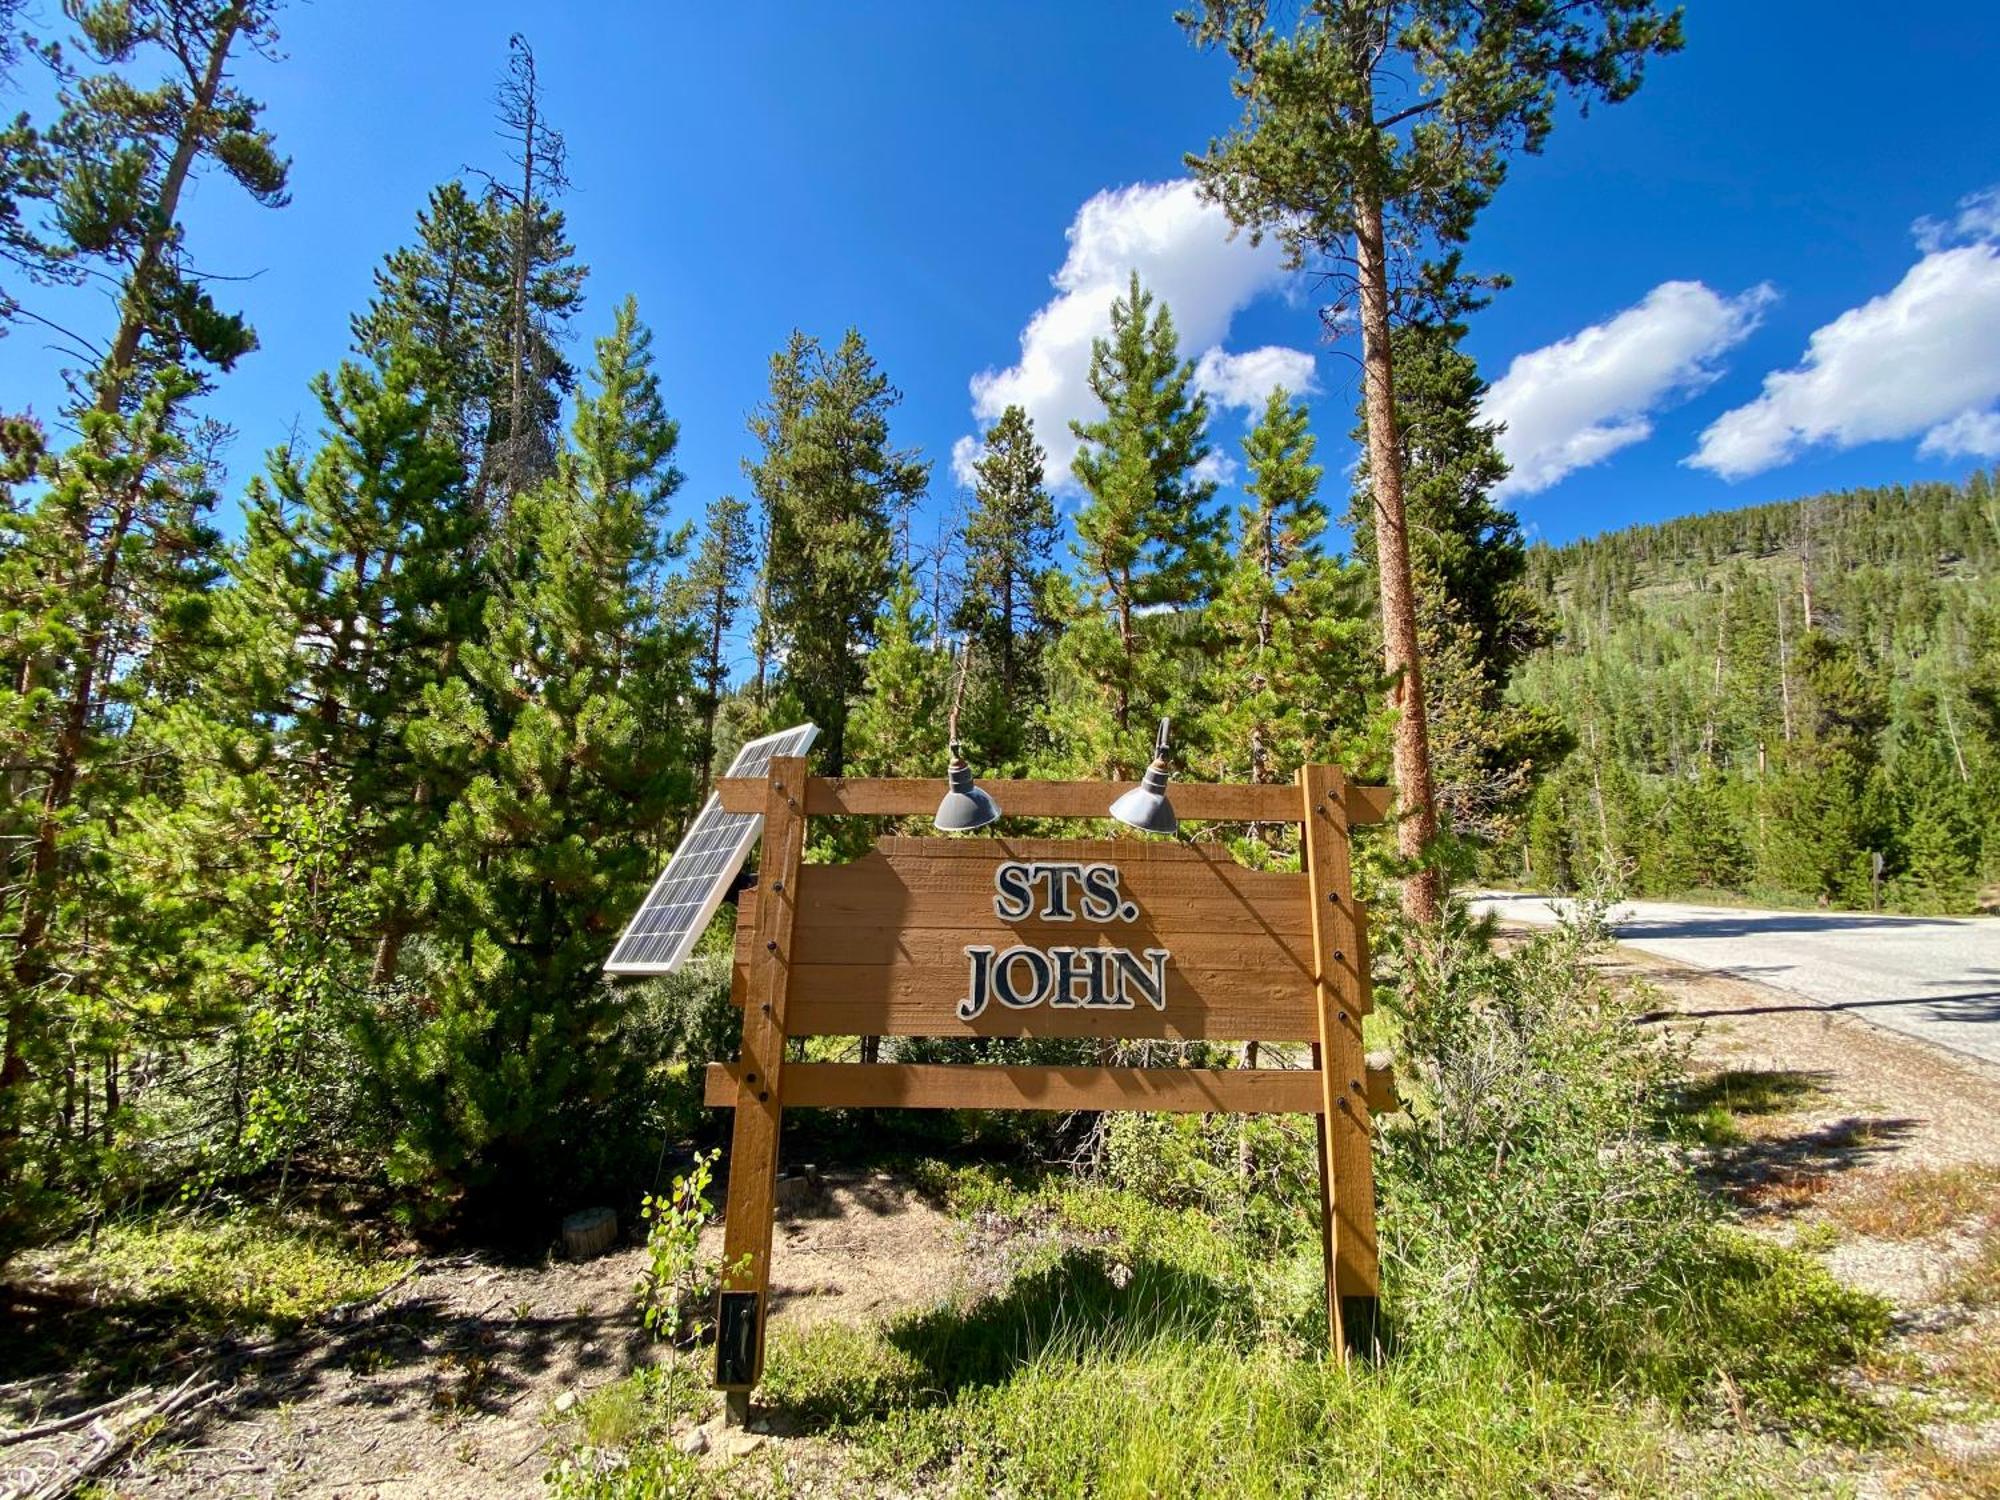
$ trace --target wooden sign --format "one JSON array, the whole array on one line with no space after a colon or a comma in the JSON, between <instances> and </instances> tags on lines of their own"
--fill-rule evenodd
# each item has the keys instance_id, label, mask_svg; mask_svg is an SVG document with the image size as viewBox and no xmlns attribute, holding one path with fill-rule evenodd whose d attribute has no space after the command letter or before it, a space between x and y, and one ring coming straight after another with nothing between
<instances>
[{"instance_id":1,"label":"wooden sign","mask_svg":"<svg viewBox=\"0 0 2000 1500\"><path fill-rule=\"evenodd\" d=\"M733 998L744 1009L740 1060L709 1068L707 1102L736 1109L729 1174L716 1381L740 1408L762 1372L779 1133L784 1107L1300 1112L1318 1115L1330 1328L1340 1352L1372 1342L1378 1281L1368 1115L1393 1106L1391 1079L1363 1061L1360 1021L1370 1007L1365 914L1352 899L1348 827L1381 816L1387 800L1379 788L1349 788L1336 768L1306 767L1295 787L1176 785L1172 797L1183 818L1297 823L1303 827L1301 873L1258 871L1238 866L1221 846L1126 839L889 838L847 865L802 864L809 816L929 815L943 791L943 781L841 781L807 777L803 759L774 759L766 780L721 782L723 807L765 815L759 889L741 898ZM1311 1070L787 1063L785 1039L812 1035L1067 1037L1312 1043ZM1095 783L986 782L1009 816L1098 816L1123 788Z\"/></svg>"}]
</instances>

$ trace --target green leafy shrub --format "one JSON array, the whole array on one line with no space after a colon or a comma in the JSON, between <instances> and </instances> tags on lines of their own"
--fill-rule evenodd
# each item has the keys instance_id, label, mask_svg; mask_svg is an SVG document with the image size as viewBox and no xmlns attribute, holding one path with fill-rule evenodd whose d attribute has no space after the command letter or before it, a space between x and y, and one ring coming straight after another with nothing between
<instances>
[{"instance_id":1,"label":"green leafy shrub","mask_svg":"<svg viewBox=\"0 0 2000 1500\"><path fill-rule=\"evenodd\" d=\"M1869 1443L1894 1436L1903 1426L1897 1415L1842 1382L1839 1376L1881 1343L1890 1330L1891 1308L1883 1299L1843 1285L1813 1258L1732 1231L1722 1236L1685 1324L1685 1334L1666 1345L1699 1381L1706 1369L1721 1373L1757 1411L1778 1422L1846 1442Z\"/></svg>"},{"instance_id":2,"label":"green leafy shrub","mask_svg":"<svg viewBox=\"0 0 2000 1500\"><path fill-rule=\"evenodd\" d=\"M1599 909L1585 905L1572 920L1503 954L1460 907L1433 933L1399 942L1401 984L1383 998L1398 1022L1398 1079L1407 1113L1382 1133L1380 1184L1385 1257L1396 1280L1394 1308L1407 1336L1450 1342L1478 1336L1499 1324L1609 1356L1685 1297L1689 1276L1711 1255L1713 1215L1688 1165L1664 1137L1665 1115L1683 1075L1680 1049L1634 1024L1639 1004L1616 991L1589 963L1603 940Z\"/></svg>"},{"instance_id":3,"label":"green leafy shrub","mask_svg":"<svg viewBox=\"0 0 2000 1500\"><path fill-rule=\"evenodd\" d=\"M1103 1172L1107 1181L1164 1207L1199 1209L1254 1240L1267 1243L1316 1235L1318 1210L1317 1161L1311 1118L1279 1115L1185 1115L1125 1113L1108 1116L1104 1128Z\"/></svg>"},{"instance_id":4,"label":"green leafy shrub","mask_svg":"<svg viewBox=\"0 0 2000 1500\"><path fill-rule=\"evenodd\" d=\"M1860 1441L1895 1431L1894 1416L1842 1384L1839 1377L1887 1334L1888 1307L1878 1299L1844 1287L1807 1255L1767 1245L1726 1227L1673 1136L1687 1131L1685 1045L1639 1023L1643 995L1620 992L1591 962L1608 941L1601 903L1583 902L1564 924L1502 953L1460 908L1419 942L1399 933L1395 951L1402 983L1385 1000L1397 1019L1398 1081L1408 1112L1380 1136L1381 1222L1389 1305L1402 1338L1418 1357L1461 1358L1496 1342L1533 1365L1605 1388L1634 1387L1675 1402L1722 1400L1782 1425Z\"/></svg>"},{"instance_id":5,"label":"green leafy shrub","mask_svg":"<svg viewBox=\"0 0 2000 1500\"><path fill-rule=\"evenodd\" d=\"M587 1449L559 1460L544 1476L552 1500L692 1500L716 1494L698 1460L665 1443L655 1443L631 1451Z\"/></svg>"},{"instance_id":6,"label":"green leafy shrub","mask_svg":"<svg viewBox=\"0 0 2000 1500\"><path fill-rule=\"evenodd\" d=\"M667 1195L647 1194L642 1201L641 1216L648 1224L647 1263L635 1289L643 1325L656 1338L670 1343L697 1342L707 1330L702 1314L712 1301L720 1283L719 1266L701 1253L700 1236L714 1209L708 1195L719 1150L697 1155L688 1173L676 1176Z\"/></svg>"}]
</instances>

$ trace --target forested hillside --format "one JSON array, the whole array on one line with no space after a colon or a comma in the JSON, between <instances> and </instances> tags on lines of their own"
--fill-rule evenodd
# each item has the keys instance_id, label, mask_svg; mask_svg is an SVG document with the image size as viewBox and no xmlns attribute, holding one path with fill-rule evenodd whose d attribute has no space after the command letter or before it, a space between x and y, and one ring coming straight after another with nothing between
<instances>
[{"instance_id":1,"label":"forested hillside","mask_svg":"<svg viewBox=\"0 0 2000 1500\"><path fill-rule=\"evenodd\" d=\"M1530 578L1559 621L1555 639L1522 664L1512 685L1516 699L1560 714L1580 748L1539 786L1523 836L1505 863L1535 884L1568 889L1606 868L1636 894L1723 890L1782 900L1869 905L1874 854L1882 855L1881 900L1890 907L1927 911L1970 910L2000 867L2000 501L1992 474L1976 472L1963 482L1859 490L1636 527L1530 555Z\"/></svg>"}]
</instances>

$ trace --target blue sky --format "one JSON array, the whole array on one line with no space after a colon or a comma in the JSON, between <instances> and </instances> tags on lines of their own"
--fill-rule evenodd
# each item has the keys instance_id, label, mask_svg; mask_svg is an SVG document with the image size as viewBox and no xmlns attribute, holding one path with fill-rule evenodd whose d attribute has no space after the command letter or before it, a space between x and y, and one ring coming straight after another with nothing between
<instances>
[{"instance_id":1,"label":"blue sky","mask_svg":"<svg viewBox=\"0 0 2000 1500\"><path fill-rule=\"evenodd\" d=\"M1258 255L1225 241L1183 186L1181 158L1234 118L1223 62L1187 47L1166 3L667 6L321 0L284 13L285 60L242 69L294 164L292 207L262 212L220 180L201 183L187 213L195 254L209 270L255 278L222 290L252 316L264 346L221 384L211 408L239 431L230 459L238 482L296 422L314 422L306 381L345 352L347 321L432 185L468 165L500 165L489 105L510 30L529 34L571 156L573 237L592 270L577 359L628 290L654 328L665 396L681 423L686 512L743 483L744 417L763 392L767 359L796 325L831 341L855 324L905 396L895 436L934 458L933 509L954 494L953 447L976 430L974 379L987 406L1021 396L1056 440L1109 287L1132 259L1165 289L1217 391L1249 397L1271 372L1310 376L1331 490L1343 490L1356 378L1352 347L1323 344L1312 308ZM1940 0L1890 15L1855 0L1695 0L1684 54L1661 62L1634 102L1562 122L1545 156L1523 160L1469 247L1468 264L1516 281L1474 324L1469 341L1516 432L1514 505L1533 533L1556 541L1627 523L1861 484L1960 475L2000 449L2000 200L1974 197L2000 182L2000 120L1990 82L2000 71L2000 20L1989 0ZM6 404L54 407L53 356L26 327L0 342ZM1222 409L1214 433L1224 455L1236 454L1243 414ZM72 302L63 312L94 333L109 323L109 308Z\"/></svg>"}]
</instances>

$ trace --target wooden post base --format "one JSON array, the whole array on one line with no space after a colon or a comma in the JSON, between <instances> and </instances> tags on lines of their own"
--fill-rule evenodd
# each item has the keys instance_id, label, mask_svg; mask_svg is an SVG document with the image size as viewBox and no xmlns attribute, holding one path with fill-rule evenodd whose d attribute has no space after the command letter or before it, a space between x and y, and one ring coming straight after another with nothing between
<instances>
[{"instance_id":1,"label":"wooden post base","mask_svg":"<svg viewBox=\"0 0 2000 1500\"><path fill-rule=\"evenodd\" d=\"M724 1392L724 1426L743 1430L748 1425L750 1410L750 1391L746 1389L729 1389Z\"/></svg>"},{"instance_id":2,"label":"wooden post base","mask_svg":"<svg viewBox=\"0 0 2000 1500\"><path fill-rule=\"evenodd\" d=\"M1340 1299L1342 1332L1348 1357L1375 1362L1380 1358L1379 1297L1372 1295L1342 1295Z\"/></svg>"}]
</instances>

